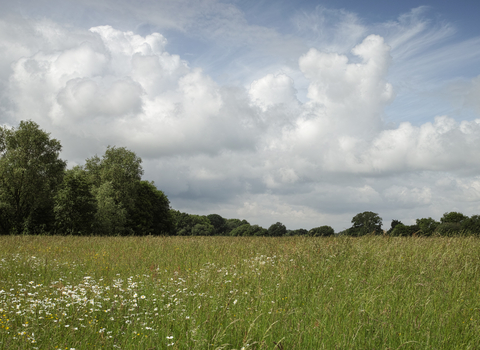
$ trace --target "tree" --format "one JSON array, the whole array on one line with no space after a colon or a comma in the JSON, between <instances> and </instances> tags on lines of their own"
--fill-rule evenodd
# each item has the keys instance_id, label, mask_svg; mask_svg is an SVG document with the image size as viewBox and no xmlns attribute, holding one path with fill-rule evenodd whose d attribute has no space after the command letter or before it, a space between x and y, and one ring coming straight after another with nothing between
<instances>
[{"instance_id":1,"label":"tree","mask_svg":"<svg viewBox=\"0 0 480 350\"><path fill-rule=\"evenodd\" d=\"M286 226L279 222L276 223L271 225L268 229L268 235L272 237L276 237L285 236L287 231Z\"/></svg>"},{"instance_id":2,"label":"tree","mask_svg":"<svg viewBox=\"0 0 480 350\"><path fill-rule=\"evenodd\" d=\"M154 184L147 181L142 181L143 170L141 165L142 161L135 153L123 147L113 147L109 146L102 158L95 156L87 159L84 168L96 194L98 200L102 200L102 204L97 209L104 212L97 214L97 229L116 234L155 235L172 233L174 229L174 222L171 214L169 201L166 195L157 189ZM113 217L115 208L119 210L118 220ZM99 220L104 217L107 221L102 225ZM193 225L189 230L189 234L192 234ZM195 232L203 232L199 227Z\"/></svg>"},{"instance_id":3,"label":"tree","mask_svg":"<svg viewBox=\"0 0 480 350\"><path fill-rule=\"evenodd\" d=\"M55 139L50 139L49 134L39 128L38 124L32 121L21 121L18 129L4 127L0 127L0 194L1 212L4 232L22 233L33 233L50 230L53 226L54 219L53 208L53 198L59 185L61 184L67 163L59 158L61 147L60 142Z\"/></svg>"},{"instance_id":4,"label":"tree","mask_svg":"<svg viewBox=\"0 0 480 350\"><path fill-rule=\"evenodd\" d=\"M308 233L309 236L318 237L334 236L334 230L332 227L325 225L326 226L315 227L317 228L312 228Z\"/></svg>"},{"instance_id":5,"label":"tree","mask_svg":"<svg viewBox=\"0 0 480 350\"><path fill-rule=\"evenodd\" d=\"M250 225L249 235L252 236L267 236L268 234L268 230L258 225L252 225L251 227Z\"/></svg>"},{"instance_id":6,"label":"tree","mask_svg":"<svg viewBox=\"0 0 480 350\"><path fill-rule=\"evenodd\" d=\"M467 219L461 222L461 229L466 231L474 235L480 235L480 215L474 215Z\"/></svg>"},{"instance_id":7,"label":"tree","mask_svg":"<svg viewBox=\"0 0 480 350\"><path fill-rule=\"evenodd\" d=\"M447 223L456 223L461 224L463 221L468 219L468 216L463 215L462 213L456 212L447 212L449 213L444 213L443 217L439 220L442 224Z\"/></svg>"},{"instance_id":8,"label":"tree","mask_svg":"<svg viewBox=\"0 0 480 350\"><path fill-rule=\"evenodd\" d=\"M454 236L459 234L461 230L461 224L457 222L444 222L446 223L442 223L436 228L435 233L435 235L446 236Z\"/></svg>"},{"instance_id":9,"label":"tree","mask_svg":"<svg viewBox=\"0 0 480 350\"><path fill-rule=\"evenodd\" d=\"M230 232L230 235L233 236L250 236L251 225L249 224L244 224L242 225L237 227Z\"/></svg>"},{"instance_id":10,"label":"tree","mask_svg":"<svg viewBox=\"0 0 480 350\"><path fill-rule=\"evenodd\" d=\"M245 224L249 224L249 222L245 220L235 219L235 218L233 219L227 219L225 225L225 233L226 235L230 235L232 230L240 226Z\"/></svg>"},{"instance_id":11,"label":"tree","mask_svg":"<svg viewBox=\"0 0 480 350\"><path fill-rule=\"evenodd\" d=\"M129 219L130 223L130 227L136 235L150 235L172 234L174 230L174 224L170 209L170 203L166 195L155 187L154 183L142 180L136 183L137 184L135 205L133 210L131 210Z\"/></svg>"},{"instance_id":12,"label":"tree","mask_svg":"<svg viewBox=\"0 0 480 350\"><path fill-rule=\"evenodd\" d=\"M97 211L95 215L95 233L102 235L121 235L125 233L125 227L127 220L127 211L121 202L116 203L115 196L115 191L111 182L106 182L93 190L97 203Z\"/></svg>"},{"instance_id":13,"label":"tree","mask_svg":"<svg viewBox=\"0 0 480 350\"><path fill-rule=\"evenodd\" d=\"M210 223L209 219L205 216L196 215L184 213L175 210L171 210L172 215L176 234L182 236L189 236L193 235L198 236L213 235L214 229L213 225Z\"/></svg>"},{"instance_id":14,"label":"tree","mask_svg":"<svg viewBox=\"0 0 480 350\"><path fill-rule=\"evenodd\" d=\"M396 219L392 220L391 224L391 228L385 233L390 234L391 234L391 233L396 226L400 224L402 224L402 222L398 220L394 220Z\"/></svg>"},{"instance_id":15,"label":"tree","mask_svg":"<svg viewBox=\"0 0 480 350\"><path fill-rule=\"evenodd\" d=\"M360 213L353 217L351 221L353 225L348 231L349 234L355 236L360 236L370 234L382 234L383 232L381 228L382 224L382 220L377 213L369 212L371 211L365 211L367 212Z\"/></svg>"},{"instance_id":16,"label":"tree","mask_svg":"<svg viewBox=\"0 0 480 350\"><path fill-rule=\"evenodd\" d=\"M211 214L207 216L207 217L214 228L214 234L217 235L224 235L226 230L226 219L221 216L217 214Z\"/></svg>"},{"instance_id":17,"label":"tree","mask_svg":"<svg viewBox=\"0 0 480 350\"><path fill-rule=\"evenodd\" d=\"M86 160L85 169L89 175L90 180L95 187L99 187L106 182L110 182L113 190L112 194L116 204L122 203L129 213L134 209L137 195L138 184L143 174L143 170L141 165L142 161L134 152L130 151L123 147L113 147L109 146L101 159L97 155L91 158Z\"/></svg>"},{"instance_id":18,"label":"tree","mask_svg":"<svg viewBox=\"0 0 480 350\"><path fill-rule=\"evenodd\" d=\"M54 210L56 222L57 232L64 234L91 234L93 230L94 221L97 210L97 202L90 189L86 174L81 168L75 168L67 171L62 183L54 199Z\"/></svg>"},{"instance_id":19,"label":"tree","mask_svg":"<svg viewBox=\"0 0 480 350\"><path fill-rule=\"evenodd\" d=\"M429 217L430 218L425 218L417 219L416 222L420 230L422 235L429 236L431 236L435 231L440 224L440 223Z\"/></svg>"},{"instance_id":20,"label":"tree","mask_svg":"<svg viewBox=\"0 0 480 350\"><path fill-rule=\"evenodd\" d=\"M418 232L420 231L420 229L418 225L405 225L402 223L398 223L389 234L392 236L401 236L399 237L406 236L412 236Z\"/></svg>"},{"instance_id":21,"label":"tree","mask_svg":"<svg viewBox=\"0 0 480 350\"><path fill-rule=\"evenodd\" d=\"M291 230L287 230L287 236L304 236L308 235L308 230L300 228L301 229Z\"/></svg>"}]
</instances>

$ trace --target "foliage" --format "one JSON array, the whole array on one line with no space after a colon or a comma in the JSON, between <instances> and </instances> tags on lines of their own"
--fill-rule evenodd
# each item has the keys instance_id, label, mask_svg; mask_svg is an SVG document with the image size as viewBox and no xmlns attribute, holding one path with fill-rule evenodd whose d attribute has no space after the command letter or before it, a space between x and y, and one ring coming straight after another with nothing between
<instances>
[{"instance_id":1,"label":"foliage","mask_svg":"<svg viewBox=\"0 0 480 350\"><path fill-rule=\"evenodd\" d=\"M421 231L421 234L427 236L431 236L435 231L440 224L440 223L430 217L428 218L416 219L416 223Z\"/></svg>"},{"instance_id":2,"label":"foliage","mask_svg":"<svg viewBox=\"0 0 480 350\"><path fill-rule=\"evenodd\" d=\"M468 216L463 215L462 213L456 212L450 212L448 213L444 213L444 214L440 220L440 221L442 224L447 223L457 223L461 224L464 220L468 219Z\"/></svg>"},{"instance_id":3,"label":"foliage","mask_svg":"<svg viewBox=\"0 0 480 350\"><path fill-rule=\"evenodd\" d=\"M250 231L251 225L249 224L244 224L242 225L237 227L230 232L230 236L250 236Z\"/></svg>"},{"instance_id":4,"label":"foliage","mask_svg":"<svg viewBox=\"0 0 480 350\"><path fill-rule=\"evenodd\" d=\"M80 167L67 171L62 183L54 199L55 203L54 208L57 232L63 234L79 234L87 235L92 233L95 219L95 214L97 211L97 202L91 191L86 174Z\"/></svg>"},{"instance_id":5,"label":"foliage","mask_svg":"<svg viewBox=\"0 0 480 350\"><path fill-rule=\"evenodd\" d=\"M227 227L226 226L226 219L221 216L217 214L209 214L211 215L207 215L207 217L214 228L214 235L224 235L226 231Z\"/></svg>"},{"instance_id":6,"label":"foliage","mask_svg":"<svg viewBox=\"0 0 480 350\"><path fill-rule=\"evenodd\" d=\"M382 234L383 232L381 228L382 226L382 220L377 213L375 213L368 211L358 214L352 218L352 227L348 230L348 234L354 236L361 236L369 234Z\"/></svg>"},{"instance_id":7,"label":"foliage","mask_svg":"<svg viewBox=\"0 0 480 350\"><path fill-rule=\"evenodd\" d=\"M461 229L467 232L471 233L475 235L480 235L480 215L474 215L469 218L461 222Z\"/></svg>"},{"instance_id":8,"label":"foliage","mask_svg":"<svg viewBox=\"0 0 480 350\"><path fill-rule=\"evenodd\" d=\"M200 236L213 235L214 231L214 227L206 216L195 215L181 212L175 210L171 210L171 213L173 220L176 234L182 236Z\"/></svg>"},{"instance_id":9,"label":"foliage","mask_svg":"<svg viewBox=\"0 0 480 350\"><path fill-rule=\"evenodd\" d=\"M461 228L462 228L460 223L458 222L446 222L437 226L437 227L434 234L438 236L452 236L460 234Z\"/></svg>"},{"instance_id":10,"label":"foliage","mask_svg":"<svg viewBox=\"0 0 480 350\"><path fill-rule=\"evenodd\" d=\"M268 234L268 230L258 225L243 224L243 225L237 227L230 232L231 237L232 236L267 236Z\"/></svg>"},{"instance_id":11,"label":"foliage","mask_svg":"<svg viewBox=\"0 0 480 350\"><path fill-rule=\"evenodd\" d=\"M286 226L279 222L276 223L271 225L268 229L268 235L272 237L276 237L285 236L287 231Z\"/></svg>"},{"instance_id":12,"label":"foliage","mask_svg":"<svg viewBox=\"0 0 480 350\"><path fill-rule=\"evenodd\" d=\"M97 203L97 211L95 215L95 226L94 233L101 235L121 235L125 233L125 227L127 220L127 211L121 202L116 202L115 197L115 191L111 182L106 182L94 189L94 193Z\"/></svg>"},{"instance_id":13,"label":"foliage","mask_svg":"<svg viewBox=\"0 0 480 350\"><path fill-rule=\"evenodd\" d=\"M398 224L402 224L402 222L398 220L394 220L396 219L392 220L390 229L386 232L389 236L393 230Z\"/></svg>"},{"instance_id":14,"label":"foliage","mask_svg":"<svg viewBox=\"0 0 480 350\"><path fill-rule=\"evenodd\" d=\"M35 233L42 229L47 231L53 229L53 198L63 178L66 162L59 158L61 147L60 142L55 139L51 139L48 133L40 129L34 121L21 121L18 129L12 128L0 127L0 200L2 228L3 233Z\"/></svg>"},{"instance_id":15,"label":"foliage","mask_svg":"<svg viewBox=\"0 0 480 350\"><path fill-rule=\"evenodd\" d=\"M174 230L174 224L170 209L170 203L166 195L155 187L154 183L142 180L136 183L137 184L135 205L133 209L131 210L129 219L130 227L133 231L135 235L159 235L172 234Z\"/></svg>"},{"instance_id":16,"label":"foliage","mask_svg":"<svg viewBox=\"0 0 480 350\"><path fill-rule=\"evenodd\" d=\"M301 229L291 230L287 230L286 236L304 236L308 235L308 230L300 228Z\"/></svg>"},{"instance_id":17,"label":"foliage","mask_svg":"<svg viewBox=\"0 0 480 350\"><path fill-rule=\"evenodd\" d=\"M313 227L308 233L309 236L318 237L322 237L333 236L334 234L335 233L333 228L329 226L326 225L314 228Z\"/></svg>"},{"instance_id":18,"label":"foliage","mask_svg":"<svg viewBox=\"0 0 480 350\"><path fill-rule=\"evenodd\" d=\"M399 223L395 225L395 227L390 231L389 235L394 236L409 236L418 235L420 230L419 226L417 225L404 225L403 223Z\"/></svg>"},{"instance_id":19,"label":"foliage","mask_svg":"<svg viewBox=\"0 0 480 350\"><path fill-rule=\"evenodd\" d=\"M235 219L227 219L225 223L225 231L224 231L226 235L230 235L232 230L242 225L249 224L249 222L245 220L242 220L234 218Z\"/></svg>"},{"instance_id":20,"label":"foliage","mask_svg":"<svg viewBox=\"0 0 480 350\"><path fill-rule=\"evenodd\" d=\"M142 160L134 152L130 151L123 147L111 147L109 146L101 159L97 156L87 159L84 167L88 174L93 185L98 188L103 184L107 182L111 183L113 191L112 193L115 204L121 204L127 211L129 215L134 209L137 198L138 183L141 179L143 172L141 165Z\"/></svg>"}]
</instances>

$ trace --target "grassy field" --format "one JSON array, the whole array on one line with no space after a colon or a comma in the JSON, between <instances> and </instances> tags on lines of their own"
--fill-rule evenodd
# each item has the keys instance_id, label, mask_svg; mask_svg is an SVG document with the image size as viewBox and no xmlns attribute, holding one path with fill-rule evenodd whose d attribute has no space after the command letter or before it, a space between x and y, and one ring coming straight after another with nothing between
<instances>
[{"instance_id":1,"label":"grassy field","mask_svg":"<svg viewBox=\"0 0 480 350\"><path fill-rule=\"evenodd\" d=\"M307 238L147 237L143 238L109 237L0 236L0 349L324 349L480 349L480 240L476 238L406 238L367 237L359 238Z\"/></svg>"}]
</instances>

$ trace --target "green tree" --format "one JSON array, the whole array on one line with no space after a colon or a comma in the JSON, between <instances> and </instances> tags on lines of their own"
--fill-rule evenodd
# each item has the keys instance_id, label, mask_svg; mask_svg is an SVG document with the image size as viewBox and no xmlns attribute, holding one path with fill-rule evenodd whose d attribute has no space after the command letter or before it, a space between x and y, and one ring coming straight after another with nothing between
<instances>
[{"instance_id":1,"label":"green tree","mask_svg":"<svg viewBox=\"0 0 480 350\"><path fill-rule=\"evenodd\" d=\"M370 234L382 234L383 232L381 228L382 226L382 220L377 213L369 212L371 211L366 211L358 214L352 218L352 227L348 230L348 234L355 236L360 236Z\"/></svg>"},{"instance_id":2,"label":"green tree","mask_svg":"<svg viewBox=\"0 0 480 350\"><path fill-rule=\"evenodd\" d=\"M420 231L420 229L418 225L405 225L402 223L398 223L400 224L395 225L394 230L390 231L389 235L394 236L412 236Z\"/></svg>"},{"instance_id":3,"label":"green tree","mask_svg":"<svg viewBox=\"0 0 480 350\"><path fill-rule=\"evenodd\" d=\"M131 224L130 226L136 235L153 235L172 234L174 230L174 224L170 209L170 203L166 195L155 187L154 183L142 180L142 181L137 182L136 197L134 209L131 210L129 220Z\"/></svg>"},{"instance_id":4,"label":"green tree","mask_svg":"<svg viewBox=\"0 0 480 350\"><path fill-rule=\"evenodd\" d=\"M105 182L97 188L94 188L93 193L97 202L97 211L95 215L95 233L102 235L121 235L125 234L125 227L127 220L127 210L124 208L122 203L115 200L115 191L111 182Z\"/></svg>"},{"instance_id":5,"label":"green tree","mask_svg":"<svg viewBox=\"0 0 480 350\"><path fill-rule=\"evenodd\" d=\"M285 236L287 232L286 226L281 223L282 222L278 222L276 223L271 225L268 229L268 235L272 237L276 237Z\"/></svg>"},{"instance_id":6,"label":"green tree","mask_svg":"<svg viewBox=\"0 0 480 350\"><path fill-rule=\"evenodd\" d=\"M385 233L390 235L393 230L398 224L402 224L402 222L398 220L394 220L396 219L392 220L391 224L391 228Z\"/></svg>"},{"instance_id":7,"label":"green tree","mask_svg":"<svg viewBox=\"0 0 480 350\"><path fill-rule=\"evenodd\" d=\"M138 184L143 174L143 170L141 165L142 161L134 152L130 151L123 147L113 147L109 146L102 158L95 156L86 160L85 169L89 175L90 180L95 187L99 187L106 182L110 182L113 190L112 196L117 204L121 203L126 208L129 213L134 209L137 196Z\"/></svg>"},{"instance_id":8,"label":"green tree","mask_svg":"<svg viewBox=\"0 0 480 350\"><path fill-rule=\"evenodd\" d=\"M249 222L245 220L242 220L234 218L235 219L227 219L225 225L225 233L226 235L230 235L232 230L240 226L245 224L249 224Z\"/></svg>"},{"instance_id":9,"label":"green tree","mask_svg":"<svg viewBox=\"0 0 480 350\"><path fill-rule=\"evenodd\" d=\"M312 228L309 232L308 230L308 235L311 236L316 237L320 237L333 236L334 234L334 230L332 227L325 225L320 227Z\"/></svg>"},{"instance_id":10,"label":"green tree","mask_svg":"<svg viewBox=\"0 0 480 350\"><path fill-rule=\"evenodd\" d=\"M440 223L429 217L430 218L425 218L417 219L416 222L420 230L422 235L429 236L431 236L435 231L440 224Z\"/></svg>"},{"instance_id":11,"label":"green tree","mask_svg":"<svg viewBox=\"0 0 480 350\"><path fill-rule=\"evenodd\" d=\"M214 234L217 235L224 235L226 230L226 219L221 216L217 214L211 214L207 216L207 217L214 228Z\"/></svg>"},{"instance_id":12,"label":"green tree","mask_svg":"<svg viewBox=\"0 0 480 350\"><path fill-rule=\"evenodd\" d=\"M459 234L461 230L461 224L458 222L444 222L446 223L441 223L436 229L434 234L436 235L443 236L454 236Z\"/></svg>"},{"instance_id":13,"label":"green tree","mask_svg":"<svg viewBox=\"0 0 480 350\"><path fill-rule=\"evenodd\" d=\"M480 236L480 215L474 215L469 218L461 222L461 229L474 235L479 236Z\"/></svg>"},{"instance_id":14,"label":"green tree","mask_svg":"<svg viewBox=\"0 0 480 350\"><path fill-rule=\"evenodd\" d=\"M245 224L241 225L232 230L230 233L231 236L250 236L251 226L250 224Z\"/></svg>"},{"instance_id":15,"label":"green tree","mask_svg":"<svg viewBox=\"0 0 480 350\"><path fill-rule=\"evenodd\" d=\"M301 229L291 230L287 230L287 236L304 236L308 235L308 230L300 228Z\"/></svg>"},{"instance_id":16,"label":"green tree","mask_svg":"<svg viewBox=\"0 0 480 350\"><path fill-rule=\"evenodd\" d=\"M468 219L468 216L463 215L462 213L456 212L447 212L449 213L444 213L444 214L440 220L440 221L442 224L447 223L456 223L461 224L463 221Z\"/></svg>"},{"instance_id":17,"label":"green tree","mask_svg":"<svg viewBox=\"0 0 480 350\"><path fill-rule=\"evenodd\" d=\"M61 146L59 141L50 138L50 134L40 129L34 121L21 121L18 128L0 127L0 211L4 233L8 232L19 233L37 233L43 230L48 231L53 228L54 219L53 206L55 193L63 178L66 162L59 158Z\"/></svg>"},{"instance_id":18,"label":"green tree","mask_svg":"<svg viewBox=\"0 0 480 350\"><path fill-rule=\"evenodd\" d=\"M95 214L97 210L97 202L91 191L86 174L81 168L75 168L67 171L62 183L55 197L55 202L54 209L56 222L57 232L64 234L83 234L87 235L92 233L94 224Z\"/></svg>"},{"instance_id":19,"label":"green tree","mask_svg":"<svg viewBox=\"0 0 480 350\"><path fill-rule=\"evenodd\" d=\"M171 210L172 215L176 234L182 236L200 236L213 235L214 231L214 227L206 216L195 215L181 212L175 210Z\"/></svg>"},{"instance_id":20,"label":"green tree","mask_svg":"<svg viewBox=\"0 0 480 350\"><path fill-rule=\"evenodd\" d=\"M258 225L252 225L251 227L250 225L249 235L252 236L267 236L268 234L268 230Z\"/></svg>"}]
</instances>

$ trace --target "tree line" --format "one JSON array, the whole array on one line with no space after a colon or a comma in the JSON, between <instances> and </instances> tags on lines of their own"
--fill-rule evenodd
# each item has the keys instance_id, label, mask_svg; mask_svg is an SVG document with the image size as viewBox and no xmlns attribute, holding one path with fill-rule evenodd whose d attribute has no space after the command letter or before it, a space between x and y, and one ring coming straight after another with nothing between
<instances>
[{"instance_id":1,"label":"tree line","mask_svg":"<svg viewBox=\"0 0 480 350\"><path fill-rule=\"evenodd\" d=\"M280 222L273 224L267 229L240 219L226 219L216 213L204 216L185 213L172 209L167 196L150 181L143 180L142 160L133 152L123 147L108 147L102 157L94 156L85 160L85 164L68 169L64 160L60 159L61 144L58 140L50 138L50 134L40 129L39 125L32 121L21 121L18 128L0 127L0 234L127 235L236 236L270 236L274 237L300 235L321 237L335 235L334 229L326 224L309 230L303 229L289 230ZM429 235L448 235L480 232L480 215L468 217L456 212L447 213L437 222L430 218L418 219L415 225L406 225L393 219L390 230L382 232L382 219L374 212L362 212L352 218L352 227L337 234L356 236L371 234L386 234L394 236Z\"/></svg>"}]
</instances>

